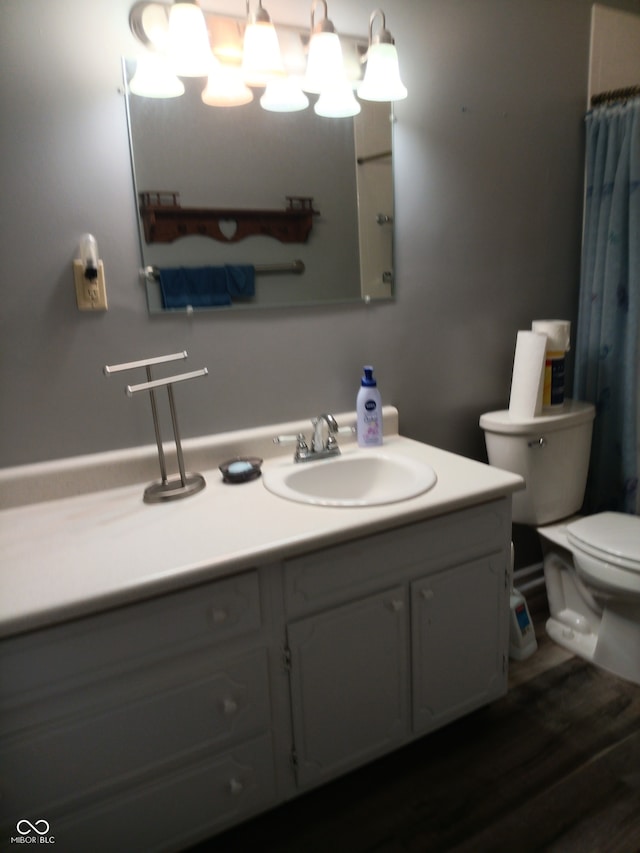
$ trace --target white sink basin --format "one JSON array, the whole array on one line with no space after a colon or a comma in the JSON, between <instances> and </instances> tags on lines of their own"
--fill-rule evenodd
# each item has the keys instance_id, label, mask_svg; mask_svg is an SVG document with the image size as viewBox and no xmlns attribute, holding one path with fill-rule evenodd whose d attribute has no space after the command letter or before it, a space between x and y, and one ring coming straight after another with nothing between
<instances>
[{"instance_id":1,"label":"white sink basin","mask_svg":"<svg viewBox=\"0 0 640 853\"><path fill-rule=\"evenodd\" d=\"M435 485L437 477L432 467L421 461L400 455L377 451L360 450L330 459L263 468L263 483L270 492L292 501L322 506L351 507L382 505L407 500L427 491Z\"/></svg>"}]
</instances>

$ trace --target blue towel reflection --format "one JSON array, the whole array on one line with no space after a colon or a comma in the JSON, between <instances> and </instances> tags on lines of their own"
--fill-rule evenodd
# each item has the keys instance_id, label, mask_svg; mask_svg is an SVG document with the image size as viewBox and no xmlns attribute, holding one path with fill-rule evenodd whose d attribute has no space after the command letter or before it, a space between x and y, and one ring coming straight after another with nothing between
<instances>
[{"instance_id":1,"label":"blue towel reflection","mask_svg":"<svg viewBox=\"0 0 640 853\"><path fill-rule=\"evenodd\" d=\"M219 266L164 268L160 270L159 278L164 308L171 309L191 307L215 307L232 305L232 299L251 299L255 294L255 270L253 266L228 266Z\"/></svg>"},{"instance_id":2,"label":"blue towel reflection","mask_svg":"<svg viewBox=\"0 0 640 853\"><path fill-rule=\"evenodd\" d=\"M228 291L232 298L252 298L255 294L255 267L248 265L226 265L228 280Z\"/></svg>"}]
</instances>

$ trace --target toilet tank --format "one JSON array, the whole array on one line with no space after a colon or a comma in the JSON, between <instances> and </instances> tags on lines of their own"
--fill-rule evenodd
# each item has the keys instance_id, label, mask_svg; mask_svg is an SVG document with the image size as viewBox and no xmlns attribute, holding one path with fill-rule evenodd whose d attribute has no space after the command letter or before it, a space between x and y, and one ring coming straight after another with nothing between
<instances>
[{"instance_id":1,"label":"toilet tank","mask_svg":"<svg viewBox=\"0 0 640 853\"><path fill-rule=\"evenodd\" d=\"M525 479L526 489L513 495L513 522L537 526L561 519L577 512L583 503L589 462L592 432L595 409L592 404L569 400L552 413L529 419L512 419L507 410L482 414L479 424L484 431L489 464L519 474Z\"/></svg>"}]
</instances>

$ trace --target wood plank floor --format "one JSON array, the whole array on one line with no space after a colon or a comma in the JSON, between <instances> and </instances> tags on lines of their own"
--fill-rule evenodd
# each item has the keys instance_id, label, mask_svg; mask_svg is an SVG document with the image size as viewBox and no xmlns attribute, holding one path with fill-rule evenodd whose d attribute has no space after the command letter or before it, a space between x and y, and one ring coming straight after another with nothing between
<instances>
[{"instance_id":1,"label":"wood plank floor","mask_svg":"<svg viewBox=\"0 0 640 853\"><path fill-rule=\"evenodd\" d=\"M638 853L640 849L640 689L571 657L547 640L539 629L540 650L527 661L512 663L508 696L383 759L191 849L193 853L401 853L544 851L555 853Z\"/></svg>"}]
</instances>

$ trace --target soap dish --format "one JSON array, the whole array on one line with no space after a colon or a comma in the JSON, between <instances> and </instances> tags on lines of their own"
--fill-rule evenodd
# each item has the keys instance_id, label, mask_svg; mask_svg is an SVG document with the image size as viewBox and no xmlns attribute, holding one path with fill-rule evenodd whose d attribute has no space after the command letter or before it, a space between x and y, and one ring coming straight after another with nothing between
<instances>
[{"instance_id":1,"label":"soap dish","mask_svg":"<svg viewBox=\"0 0 640 853\"><path fill-rule=\"evenodd\" d=\"M261 475L261 467L263 460L259 458L251 457L237 457L220 465L219 469L222 473L224 482L234 484L243 483L255 479Z\"/></svg>"}]
</instances>

